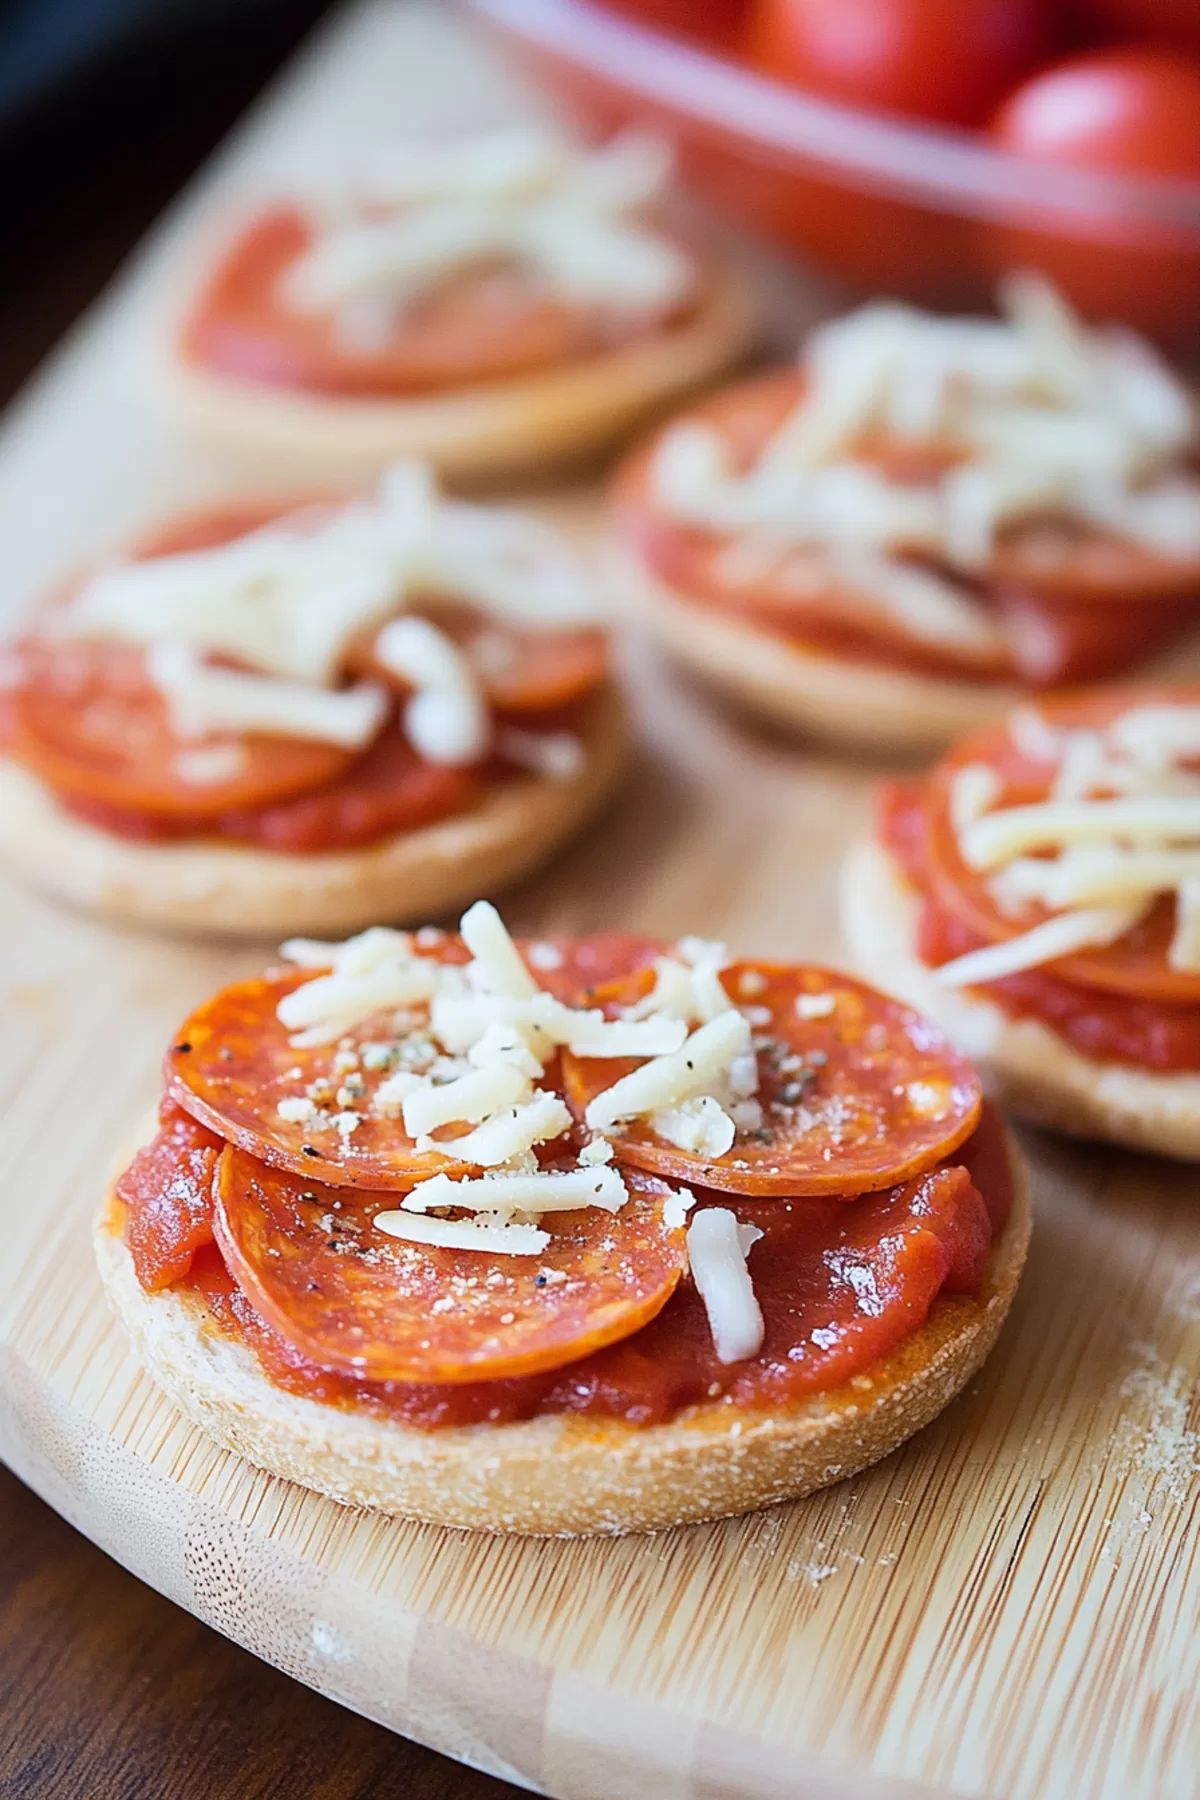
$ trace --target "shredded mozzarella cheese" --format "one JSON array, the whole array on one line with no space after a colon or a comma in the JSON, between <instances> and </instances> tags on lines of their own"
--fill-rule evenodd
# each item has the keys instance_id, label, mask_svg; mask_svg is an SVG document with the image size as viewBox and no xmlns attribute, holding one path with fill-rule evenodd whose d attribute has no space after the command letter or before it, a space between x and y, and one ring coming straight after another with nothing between
<instances>
[{"instance_id":1,"label":"shredded mozzarella cheese","mask_svg":"<svg viewBox=\"0 0 1200 1800\"><path fill-rule=\"evenodd\" d=\"M750 1026L741 1013L731 1009L693 1032L678 1051L651 1059L593 1098L586 1109L586 1123L594 1130L602 1132L630 1119L661 1111L702 1092L727 1074L732 1061L750 1047Z\"/></svg>"},{"instance_id":2,"label":"shredded mozzarella cheese","mask_svg":"<svg viewBox=\"0 0 1200 1800\"><path fill-rule=\"evenodd\" d=\"M979 871L994 868L1029 850L1110 842L1116 838L1142 844L1200 838L1200 796L1147 796L1128 799L1041 803L1000 809L969 823L960 834L960 848L968 866Z\"/></svg>"},{"instance_id":3,"label":"shredded mozzarella cheese","mask_svg":"<svg viewBox=\"0 0 1200 1800\"><path fill-rule=\"evenodd\" d=\"M661 141L627 131L598 151L578 150L544 133L518 140L511 133L440 149L445 171L440 173L427 146L397 145L364 184L351 169L337 197L327 178L313 213L314 239L282 275L278 291L283 305L301 316L332 315L335 325L357 318L363 304L375 306L372 349L402 319L407 308L463 270L496 262L524 270L539 289L578 304L636 313L669 310L691 295L696 281L693 258L638 217L665 192L671 173L671 156Z\"/></svg>"},{"instance_id":4,"label":"shredded mozzarella cheese","mask_svg":"<svg viewBox=\"0 0 1200 1800\"><path fill-rule=\"evenodd\" d=\"M747 470L739 465L730 442L713 424L687 419L662 435L650 469L658 503L675 517L730 538L725 565L728 580L742 563L749 581L795 573L797 591L818 593L832 584L865 615L881 612L914 639L983 659L1004 649L1008 634L976 598L969 580L988 564L1000 533L1010 526L1062 518L1092 524L1171 560L1200 558L1200 481L1187 465L1197 443L1197 414L1188 394L1150 347L1126 333L1087 329L1043 278L1023 275L1004 285L1005 320L949 319L878 301L817 329L807 342L803 396ZM864 440L879 435L940 452L925 477L893 477L862 451ZM1023 624L1016 647L1030 665L1041 653Z\"/></svg>"},{"instance_id":5,"label":"shredded mozzarella cheese","mask_svg":"<svg viewBox=\"0 0 1200 1800\"><path fill-rule=\"evenodd\" d=\"M935 971L945 985L977 985L1087 949L1113 943L1144 918L1159 896L1174 895L1177 921L1167 961L1180 970L1200 969L1200 926L1195 922L1200 881L1200 780L1194 766L1200 755L1200 706L1144 704L1118 715L1103 729L1054 729L1033 709L1023 708L1009 720L1009 735L1022 755L1051 767L1048 801L998 808L999 778L991 768L972 765L959 770L950 794L951 821L966 866L988 874L988 891L1005 916L1020 922L1034 905L1052 915L1008 940L972 951Z\"/></svg>"},{"instance_id":6,"label":"shredded mozzarella cheese","mask_svg":"<svg viewBox=\"0 0 1200 1800\"><path fill-rule=\"evenodd\" d=\"M404 733L425 761L453 766L474 763L484 757L490 742L490 715L485 696L466 656L448 636L423 617L409 616L394 619L384 626L375 640L375 655L386 669L412 685L416 693L404 704Z\"/></svg>"},{"instance_id":7,"label":"shredded mozzarella cheese","mask_svg":"<svg viewBox=\"0 0 1200 1800\"><path fill-rule=\"evenodd\" d=\"M418 1241L467 1248L518 1248L524 1240L495 1235L541 1215L594 1205L615 1212L629 1196L604 1127L643 1113L661 1137L713 1160L728 1153L739 1129L757 1129L763 1115L756 1099L758 1069L748 1017L731 1006L718 972L728 959L724 945L684 939L669 964L687 989L687 1007L608 1019L601 1011L570 1007L542 989L493 905L479 901L465 912L459 928L472 959L466 966L437 958L443 935L373 928L341 944L295 938L282 947L285 958L313 975L279 999L276 1013L298 1048L338 1041L330 1073L277 1103L282 1120L334 1129L347 1145L366 1118L401 1118L417 1154L443 1154L486 1174L453 1181L443 1175L421 1182L379 1228ZM588 1058L642 1058L640 1066L598 1097L587 1115L593 1136L576 1153L575 1168L541 1170L535 1149L575 1130L575 1119L558 1094L535 1086L560 1045ZM483 1216L482 1236L469 1236L472 1221L433 1218L434 1236L416 1237L397 1220L447 1210L474 1212ZM688 1035L688 1023L716 1006L722 1009ZM675 1196L670 1214L682 1225L684 1200ZM371 1041L358 1044L350 1033L368 1027ZM368 1077L383 1074L372 1095ZM538 966L563 959L530 958ZM390 1019L396 1038L382 1036Z\"/></svg>"},{"instance_id":8,"label":"shredded mozzarella cheese","mask_svg":"<svg viewBox=\"0 0 1200 1800\"><path fill-rule=\"evenodd\" d=\"M972 951L932 971L938 984L950 987L980 985L1092 947L1102 947L1122 937L1143 914L1146 908L1143 904L1086 909L1065 913L1048 920L1017 937Z\"/></svg>"},{"instance_id":9,"label":"shredded mozzarella cheese","mask_svg":"<svg viewBox=\"0 0 1200 1800\"><path fill-rule=\"evenodd\" d=\"M507 1107L527 1104L531 1096L531 1078L510 1063L496 1062L438 1086L421 1085L407 1095L402 1107L405 1130L414 1140L452 1123L478 1123Z\"/></svg>"},{"instance_id":10,"label":"shredded mozzarella cheese","mask_svg":"<svg viewBox=\"0 0 1200 1800\"><path fill-rule=\"evenodd\" d=\"M463 939L474 959L469 969L469 979L482 993L529 1000L540 992L538 983L528 969L495 907L488 902L476 901L463 916L460 927Z\"/></svg>"},{"instance_id":11,"label":"shredded mozzarella cheese","mask_svg":"<svg viewBox=\"0 0 1200 1800\"><path fill-rule=\"evenodd\" d=\"M703 1301L719 1362L728 1365L747 1360L757 1354L764 1340L764 1320L747 1266L748 1252L763 1234L757 1227L739 1224L733 1212L724 1207L709 1207L694 1215L686 1235L691 1276Z\"/></svg>"},{"instance_id":12,"label":"shredded mozzarella cheese","mask_svg":"<svg viewBox=\"0 0 1200 1800\"><path fill-rule=\"evenodd\" d=\"M418 1149L442 1151L471 1166L491 1168L512 1162L538 1144L551 1141L569 1131L573 1122L571 1114L561 1099L553 1093L536 1090L528 1103L510 1106L488 1117L471 1132L440 1144L425 1136L416 1139Z\"/></svg>"},{"instance_id":13,"label":"shredded mozzarella cheese","mask_svg":"<svg viewBox=\"0 0 1200 1800\"><path fill-rule=\"evenodd\" d=\"M551 1241L550 1233L528 1224L511 1222L498 1218L460 1220L418 1215L403 1210L378 1214L373 1222L376 1229L393 1238L439 1248L508 1255L537 1255L543 1253Z\"/></svg>"},{"instance_id":14,"label":"shredded mozzarella cheese","mask_svg":"<svg viewBox=\"0 0 1200 1800\"><path fill-rule=\"evenodd\" d=\"M207 667L185 643L165 640L151 646L146 660L149 678L168 700L172 728L182 738L199 738L224 732L286 736L325 742L349 749L363 749L377 734L390 708L387 694L380 685L368 682L347 690L333 691L228 669Z\"/></svg>"},{"instance_id":15,"label":"shredded mozzarella cheese","mask_svg":"<svg viewBox=\"0 0 1200 1800\"><path fill-rule=\"evenodd\" d=\"M334 689L350 640L431 596L450 596L522 629L540 630L597 621L597 587L572 549L549 526L522 513L443 500L426 465L410 460L384 471L374 495L339 506L311 507L216 547L119 563L95 573L52 622L59 636L109 639L155 649L164 681L175 687L204 682L206 695L249 694L243 672L194 666L202 657L228 657L276 683L295 683L301 692L326 689L322 704L336 713L351 697ZM461 718L478 685L450 642L423 620L408 618L402 635L388 640L404 669L419 661L418 689L455 697L459 738L468 732ZM426 707L434 716L429 732L447 734L446 705Z\"/></svg>"},{"instance_id":16,"label":"shredded mozzarella cheese","mask_svg":"<svg viewBox=\"0 0 1200 1800\"><path fill-rule=\"evenodd\" d=\"M424 1214L433 1209L460 1207L484 1212L510 1210L539 1215L595 1207L614 1214L626 1204L630 1195L618 1169L605 1166L596 1168L522 1175L493 1174L479 1179L454 1180L442 1174L419 1184L400 1202L403 1210Z\"/></svg>"}]
</instances>

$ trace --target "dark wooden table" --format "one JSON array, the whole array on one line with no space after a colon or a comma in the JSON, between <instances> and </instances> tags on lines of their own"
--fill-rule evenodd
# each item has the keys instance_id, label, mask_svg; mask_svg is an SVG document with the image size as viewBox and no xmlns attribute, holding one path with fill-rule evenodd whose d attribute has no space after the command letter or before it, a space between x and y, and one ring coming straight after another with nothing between
<instances>
[{"instance_id":1,"label":"dark wooden table","mask_svg":"<svg viewBox=\"0 0 1200 1800\"><path fill-rule=\"evenodd\" d=\"M353 1800L506 1800L519 1790L461 1768L343 1710L262 1664L144 1586L82 1538L0 1466L0 1800ZM72 79L69 90L48 97L26 117L0 123L0 223L9 288L0 293L0 403L11 395L84 306L321 8L323 0L277 0L235 35L225 12L219 38L154 39Z\"/></svg>"},{"instance_id":2,"label":"dark wooden table","mask_svg":"<svg viewBox=\"0 0 1200 1800\"><path fill-rule=\"evenodd\" d=\"M64 1523L4 1469L0 1468L0 1797L10 1800L341 1800L516 1800L520 1790L469 1771L355 1716L264 1665L137 1581Z\"/></svg>"}]
</instances>

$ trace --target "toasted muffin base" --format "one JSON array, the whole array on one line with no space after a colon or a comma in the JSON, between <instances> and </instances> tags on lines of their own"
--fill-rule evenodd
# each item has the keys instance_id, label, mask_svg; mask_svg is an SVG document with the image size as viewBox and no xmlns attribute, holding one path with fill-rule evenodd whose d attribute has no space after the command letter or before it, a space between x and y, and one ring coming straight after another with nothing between
<instances>
[{"instance_id":1,"label":"toasted muffin base","mask_svg":"<svg viewBox=\"0 0 1200 1800\"><path fill-rule=\"evenodd\" d=\"M750 1511L823 1488L880 1460L939 1414L981 1366L1009 1309L1025 1259L1031 1223L1027 1174L1010 1140L1014 1185L1013 1214L992 1253L985 1288L977 1298L940 1298L927 1322L892 1354L843 1387L787 1408L758 1414L715 1403L691 1409L670 1423L640 1429L611 1419L569 1416L421 1431L362 1411L344 1410L275 1387L247 1346L221 1329L201 1296L185 1289L147 1293L139 1283L121 1233L122 1210L110 1194L95 1228L95 1250L109 1303L128 1332L138 1359L181 1411L219 1444L274 1474L348 1504L447 1526L501 1533L569 1537L659 1530Z\"/></svg>"},{"instance_id":2,"label":"toasted muffin base","mask_svg":"<svg viewBox=\"0 0 1200 1800\"><path fill-rule=\"evenodd\" d=\"M343 934L376 922L418 923L527 874L587 820L619 781L629 756L628 722L623 701L615 686L595 694L577 728L587 754L581 772L568 781L522 776L491 789L473 810L349 851L285 854L229 841L141 842L105 832L65 812L47 787L16 762L0 758L0 854L31 884L57 900L123 923L223 937Z\"/></svg>"},{"instance_id":3,"label":"toasted muffin base","mask_svg":"<svg viewBox=\"0 0 1200 1800\"><path fill-rule=\"evenodd\" d=\"M728 272L712 272L697 306L682 320L575 363L489 384L412 398L325 395L239 379L187 358L175 342L162 360L161 381L166 400L187 425L226 452L246 452L315 478L344 480L360 478L392 460L408 456L427 458L448 480L471 481L531 472L601 451L673 400L727 368L750 347L757 328L757 311L743 282Z\"/></svg>"},{"instance_id":4,"label":"toasted muffin base","mask_svg":"<svg viewBox=\"0 0 1200 1800\"><path fill-rule=\"evenodd\" d=\"M983 1068L1001 1103L1022 1117L1077 1138L1102 1141L1187 1161L1200 1160L1200 1073L1171 1074L1087 1058L1041 1020L1013 1018L978 992L941 987L915 953L921 899L894 858L876 841L859 842L845 859L840 879L841 932L853 964L870 980L898 995L941 1024Z\"/></svg>"},{"instance_id":5,"label":"toasted muffin base","mask_svg":"<svg viewBox=\"0 0 1200 1800\"><path fill-rule=\"evenodd\" d=\"M667 585L625 546L613 545L608 556L608 581L614 602L631 621L645 626L677 659L705 681L771 723L853 747L915 755L942 746L992 718L1001 718L1023 699L1023 690L1010 683L957 681L857 662L805 649L711 607Z\"/></svg>"}]
</instances>

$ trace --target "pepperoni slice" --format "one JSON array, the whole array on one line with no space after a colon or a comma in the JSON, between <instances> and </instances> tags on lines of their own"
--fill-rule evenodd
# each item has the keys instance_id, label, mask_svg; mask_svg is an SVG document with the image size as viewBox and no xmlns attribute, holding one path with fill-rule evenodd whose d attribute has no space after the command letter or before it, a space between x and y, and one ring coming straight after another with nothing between
<instances>
[{"instance_id":1,"label":"pepperoni slice","mask_svg":"<svg viewBox=\"0 0 1200 1800\"><path fill-rule=\"evenodd\" d=\"M1144 607L1156 602L1200 601L1200 557L1170 557L1086 522L1067 519L1044 519L1015 524L1000 534L991 562L990 575L1000 583L1028 590L1045 598L1095 609L1114 605L1137 616Z\"/></svg>"},{"instance_id":2,"label":"pepperoni slice","mask_svg":"<svg viewBox=\"0 0 1200 1800\"><path fill-rule=\"evenodd\" d=\"M925 788L926 864L928 884L935 901L981 943L999 943L1021 934L1051 915L1047 908L1032 905L1019 921L1002 912L989 889L989 872L970 869L962 858L952 819L952 794L956 773L966 765L983 763L995 769L1005 783L996 808L1043 802L1048 797L1057 765L1030 759L1017 747L1004 724L973 733L940 762L929 777ZM1173 969L1166 958L1174 930L1174 903L1168 896L1115 945L1066 957L1044 965L1045 970L1078 986L1175 1002L1200 1002L1200 976ZM1054 727L1100 730L1133 706L1174 704L1200 706L1200 685L1173 684L1112 689L1046 698L1038 703L1039 714Z\"/></svg>"},{"instance_id":3,"label":"pepperoni slice","mask_svg":"<svg viewBox=\"0 0 1200 1800\"><path fill-rule=\"evenodd\" d=\"M478 767L453 767L425 762L392 723L343 772L312 790L254 808L224 812L218 823L221 835L237 841L256 843L284 853L322 853L359 847L469 811L479 798L482 778Z\"/></svg>"},{"instance_id":4,"label":"pepperoni slice","mask_svg":"<svg viewBox=\"0 0 1200 1800\"><path fill-rule=\"evenodd\" d=\"M170 727L164 698L148 679L143 652L130 646L106 642L28 639L19 649L22 677L10 696L11 743L16 756L54 789L108 805L154 815L210 819L235 808L252 807L285 798L332 781L351 765L355 753L333 745L293 738L230 734L213 735L199 744L180 739Z\"/></svg>"},{"instance_id":5,"label":"pepperoni slice","mask_svg":"<svg viewBox=\"0 0 1200 1800\"><path fill-rule=\"evenodd\" d=\"M164 1060L167 1091L177 1103L203 1124L264 1162L337 1185L404 1191L435 1172L465 1173L465 1166L443 1152L417 1152L400 1119L374 1115L374 1095L391 1070L354 1067L364 1092L338 1101L348 1070L335 1070L336 1043L297 1050L275 1012L281 999L315 974L310 970L249 979L222 990L189 1018ZM304 1098L307 1089L319 1083L321 1117L294 1122L280 1116L279 1103ZM356 1042L387 1042L394 1037L390 1011L356 1029ZM338 1113L356 1113L361 1121L345 1136L329 1121Z\"/></svg>"},{"instance_id":6,"label":"pepperoni slice","mask_svg":"<svg viewBox=\"0 0 1200 1800\"><path fill-rule=\"evenodd\" d=\"M472 665L494 710L514 717L559 710L582 699L605 679L609 668L608 637L604 631L594 628L556 631L522 630L487 618L471 607L439 606L428 615L433 623L462 647ZM376 632L363 633L347 652L347 668L405 692L409 688L374 655Z\"/></svg>"},{"instance_id":7,"label":"pepperoni slice","mask_svg":"<svg viewBox=\"0 0 1200 1800\"><path fill-rule=\"evenodd\" d=\"M139 1282L149 1292L171 1286L189 1273L196 1253L213 1242L212 1219L213 1188L218 1160L224 1147L222 1140L165 1097L160 1107L160 1128L153 1142L139 1150L115 1186L116 1196L126 1206L125 1236Z\"/></svg>"},{"instance_id":8,"label":"pepperoni slice","mask_svg":"<svg viewBox=\"0 0 1200 1800\"><path fill-rule=\"evenodd\" d=\"M392 1069L370 1067L361 1059L340 1073L335 1069L336 1042L298 1050L276 1013L280 1000L319 971L308 969L248 979L219 991L186 1021L164 1059L167 1090L177 1104L203 1125L267 1163L336 1185L401 1191L438 1172L465 1173L465 1166L446 1152L417 1152L399 1117L376 1116L373 1097ZM594 980L645 968L661 949L656 940L632 933L608 933L549 946L561 960L550 970L531 964L537 981L566 1002L576 1002ZM355 1028L354 1042L386 1044L395 1038L390 1012ZM310 1088L320 1097L317 1118L293 1121L279 1115L280 1104L310 1097ZM464 962L468 954L457 936L444 935L426 952L444 962ZM356 1112L360 1123L343 1137L329 1121L337 1112ZM345 1078L363 1091L337 1098Z\"/></svg>"},{"instance_id":9,"label":"pepperoni slice","mask_svg":"<svg viewBox=\"0 0 1200 1800\"><path fill-rule=\"evenodd\" d=\"M495 267L468 271L449 279L407 308L383 348L358 349L339 338L328 315L303 315L289 310L278 299L282 277L311 243L311 229L296 210L279 208L263 214L235 243L205 291L184 331L183 348L191 357L240 379L329 393L375 395L429 391L503 379L577 359L647 327L646 319L615 320L611 312L562 300L531 282L521 271Z\"/></svg>"},{"instance_id":10,"label":"pepperoni slice","mask_svg":"<svg viewBox=\"0 0 1200 1800\"><path fill-rule=\"evenodd\" d=\"M180 814L148 814L59 789L58 796L66 809L103 830L140 841L166 842L211 835L284 853L319 854L366 846L382 839L466 812L478 797L480 780L478 770L425 764L396 730L387 730L335 780L290 798L256 807L239 808L212 818Z\"/></svg>"},{"instance_id":11,"label":"pepperoni slice","mask_svg":"<svg viewBox=\"0 0 1200 1800\"><path fill-rule=\"evenodd\" d=\"M666 1144L643 1120L629 1124L619 1138L619 1161L673 1179L743 1195L855 1195L887 1187L923 1172L950 1154L973 1130L980 1114L981 1090L975 1070L939 1029L914 1011L845 975L816 967L741 962L722 974L726 989L746 1010L755 1028L763 1122L761 1130L740 1133L727 1155L714 1161ZM627 1060L582 1059L565 1052L563 1076L569 1103L580 1119L592 1098L638 1064ZM595 996L612 1013L647 990L649 979L644 975Z\"/></svg>"},{"instance_id":12,"label":"pepperoni slice","mask_svg":"<svg viewBox=\"0 0 1200 1800\"><path fill-rule=\"evenodd\" d=\"M649 968L666 948L660 940L643 933L611 930L592 934L583 938L555 940L551 947L561 960L554 966L546 968L536 955L536 945L523 944L522 950L539 984L568 1005L591 1007L597 989Z\"/></svg>"},{"instance_id":13,"label":"pepperoni slice","mask_svg":"<svg viewBox=\"0 0 1200 1800\"><path fill-rule=\"evenodd\" d=\"M829 575L826 559L798 547L792 557L761 568L732 553L730 536L676 520L660 508L651 489L650 468L657 445L652 443L627 462L616 484L617 524L638 555L670 586L699 602L717 607L788 639L856 659L983 680L1009 678L1013 661L1001 634L970 649L948 649L915 639L882 604ZM689 417L714 425L729 445L735 467L748 467L803 394L803 378L791 371L740 384L697 408ZM889 446L875 442L863 444L860 453L897 479L919 481L944 465L948 457L940 448Z\"/></svg>"},{"instance_id":14,"label":"pepperoni slice","mask_svg":"<svg viewBox=\"0 0 1200 1800\"><path fill-rule=\"evenodd\" d=\"M1160 602L1138 598L1124 608L1063 599L1030 590L1005 587L997 590L996 602L1007 628L1018 677L1035 688L1071 685L1105 677L1148 659L1185 629L1196 606L1175 600Z\"/></svg>"},{"instance_id":15,"label":"pepperoni slice","mask_svg":"<svg viewBox=\"0 0 1200 1800\"><path fill-rule=\"evenodd\" d=\"M397 1241L375 1230L373 1218L394 1208L391 1195L311 1184L229 1147L222 1154L214 1207L214 1232L227 1266L256 1310L306 1356L322 1366L366 1379L456 1383L507 1378L559 1367L633 1333L662 1309L683 1275L686 1234L664 1223L665 1190L657 1183L633 1183L631 1198L615 1216L595 1208L553 1216L546 1252L536 1257L453 1251Z\"/></svg>"},{"instance_id":16,"label":"pepperoni slice","mask_svg":"<svg viewBox=\"0 0 1200 1800\"><path fill-rule=\"evenodd\" d=\"M1193 1002L1180 1003L1080 986L1049 973L1049 963L986 983L987 998L1013 1017L1038 1018L1090 1060L1133 1065L1165 1073L1200 1072L1200 1008ZM916 943L918 958L932 968L979 948L979 940L927 895L921 910Z\"/></svg>"},{"instance_id":17,"label":"pepperoni slice","mask_svg":"<svg viewBox=\"0 0 1200 1800\"><path fill-rule=\"evenodd\" d=\"M979 592L980 604L998 608L1003 639L970 652L919 642L869 597L826 577L815 558L806 572L802 551L782 572L780 563L756 571L746 559L730 555L730 538L671 518L657 504L649 481L654 443L627 461L615 490L621 528L642 557L666 582L697 601L720 607L782 637L849 658L974 679L1020 679L1039 686L1086 679L1124 669L1131 658L1143 659L1178 632L1200 606L1200 558L1173 559L1085 522L1054 519L1025 520L1001 533ZM783 370L729 388L694 409L687 417L715 426L726 441L735 468L748 469L803 395L805 379L801 370ZM926 483L960 460L952 445L937 442L903 443L873 432L854 445L853 454L897 482Z\"/></svg>"}]
</instances>

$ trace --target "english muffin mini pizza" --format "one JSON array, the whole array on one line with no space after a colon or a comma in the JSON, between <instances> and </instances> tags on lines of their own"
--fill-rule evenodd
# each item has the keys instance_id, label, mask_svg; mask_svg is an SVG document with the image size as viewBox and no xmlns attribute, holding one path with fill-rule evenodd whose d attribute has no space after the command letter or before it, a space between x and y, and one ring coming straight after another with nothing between
<instances>
[{"instance_id":1,"label":"english muffin mini pizza","mask_svg":"<svg viewBox=\"0 0 1200 1800\"><path fill-rule=\"evenodd\" d=\"M858 965L937 1019L996 1079L1002 1099L1017 1111L1069 1133L1186 1159L1200 1159L1200 684L1084 690L1028 705L965 739L922 781L884 787L873 837L850 855L843 878L843 930Z\"/></svg>"},{"instance_id":2,"label":"english muffin mini pizza","mask_svg":"<svg viewBox=\"0 0 1200 1800\"><path fill-rule=\"evenodd\" d=\"M50 894L125 921L227 934L350 930L373 918L418 919L529 870L594 810L622 771L626 726L589 577L558 535L524 515L443 502L422 464L394 466L367 498L223 510L181 520L46 603L7 657L0 766L0 848L14 866Z\"/></svg>"},{"instance_id":3,"label":"english muffin mini pizza","mask_svg":"<svg viewBox=\"0 0 1200 1800\"><path fill-rule=\"evenodd\" d=\"M340 945L302 940L283 946L288 966L222 990L182 1025L167 1054L157 1135L117 1180L97 1226L96 1247L107 1292L143 1363L202 1430L263 1468L346 1502L450 1525L547 1535L655 1529L755 1508L823 1486L880 1458L939 1412L984 1360L1010 1303L1025 1255L1030 1215L1021 1169L969 1063L931 1023L852 978L815 966L729 960L723 945L688 938L669 949L628 933L515 945L491 905L475 903L454 935L372 929Z\"/></svg>"},{"instance_id":4,"label":"english muffin mini pizza","mask_svg":"<svg viewBox=\"0 0 1200 1800\"><path fill-rule=\"evenodd\" d=\"M1014 705L1021 692L1127 673L1169 646L1175 661L1200 612L1200 482L1195 469L1196 417L1190 396L1149 347L1125 331L1086 329L1039 278L1021 276L1007 284L1005 320L941 318L878 302L815 332L800 365L722 392L662 432L623 468L615 493L616 589L686 664L772 720L860 743L908 750L941 743Z\"/></svg>"},{"instance_id":5,"label":"english muffin mini pizza","mask_svg":"<svg viewBox=\"0 0 1200 1800\"><path fill-rule=\"evenodd\" d=\"M741 284L700 252L666 220L671 158L661 143L630 132L588 152L543 131L527 128L463 140L399 142L325 175L304 192L266 209L248 223L196 294L176 335L169 371L172 389L191 418L223 442L352 471L416 453L457 477L504 473L602 447L655 407L728 365L748 343L753 319Z\"/></svg>"}]
</instances>

